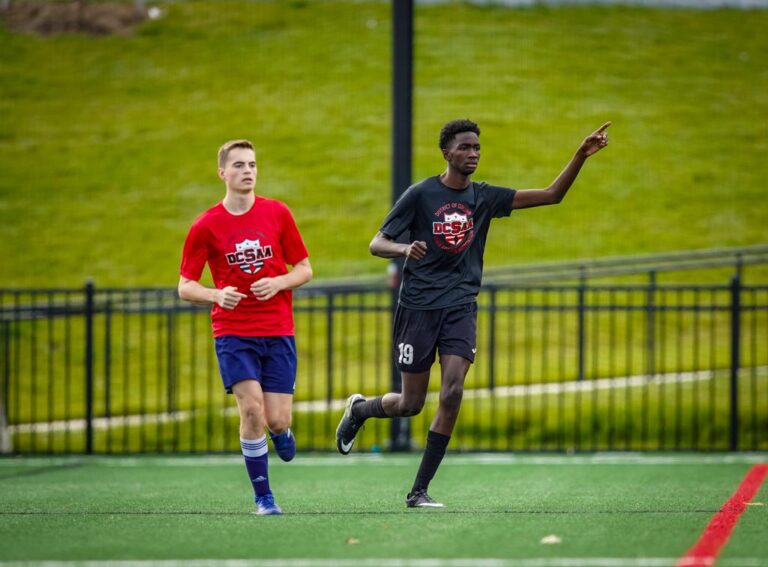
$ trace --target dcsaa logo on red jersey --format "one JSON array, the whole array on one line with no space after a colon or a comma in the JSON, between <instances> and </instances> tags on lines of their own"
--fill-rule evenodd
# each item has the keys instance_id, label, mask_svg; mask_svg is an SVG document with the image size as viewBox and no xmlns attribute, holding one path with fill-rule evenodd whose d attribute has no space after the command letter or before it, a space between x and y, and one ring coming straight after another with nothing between
<instances>
[{"instance_id":1,"label":"dcsaa logo on red jersey","mask_svg":"<svg viewBox=\"0 0 768 567\"><path fill-rule=\"evenodd\" d=\"M262 247L259 240L251 240L247 239L234 245L237 251L225 254L228 265L238 265L246 274L255 274L263 267L265 259L273 258L272 247L268 245Z\"/></svg>"}]
</instances>

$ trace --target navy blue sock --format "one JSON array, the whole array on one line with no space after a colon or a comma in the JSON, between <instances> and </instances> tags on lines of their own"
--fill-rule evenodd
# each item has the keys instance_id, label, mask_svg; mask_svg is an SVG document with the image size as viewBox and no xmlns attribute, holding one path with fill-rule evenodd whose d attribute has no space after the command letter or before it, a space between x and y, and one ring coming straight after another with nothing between
<instances>
[{"instance_id":1,"label":"navy blue sock","mask_svg":"<svg viewBox=\"0 0 768 567\"><path fill-rule=\"evenodd\" d=\"M266 435L262 435L259 439L253 440L240 438L242 452L244 456L246 468L254 490L255 495L258 497L271 493L268 478L268 451Z\"/></svg>"},{"instance_id":2,"label":"navy blue sock","mask_svg":"<svg viewBox=\"0 0 768 567\"><path fill-rule=\"evenodd\" d=\"M434 476L445 454L450 437L430 430L427 437L427 442L424 454L411 492L421 489L426 490L430 482Z\"/></svg>"}]
</instances>

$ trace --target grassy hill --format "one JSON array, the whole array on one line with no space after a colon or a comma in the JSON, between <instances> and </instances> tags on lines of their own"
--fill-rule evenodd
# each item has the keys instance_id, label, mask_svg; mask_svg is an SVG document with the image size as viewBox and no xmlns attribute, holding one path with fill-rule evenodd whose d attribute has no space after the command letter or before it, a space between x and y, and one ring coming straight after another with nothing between
<instances>
[{"instance_id":1,"label":"grassy hill","mask_svg":"<svg viewBox=\"0 0 768 567\"><path fill-rule=\"evenodd\" d=\"M390 205L390 11L388 2L190 2L162 4L166 14L125 37L54 36L45 38L0 31L0 244L5 286L78 286L90 275L100 285L176 285L182 241L192 220L224 195L215 171L215 151L224 140L247 136L258 146L259 193L286 201L294 212L311 252L317 278L383 273L386 263L367 254L367 245ZM555 177L585 135L610 119L611 146L588 163L569 197L560 206L518 212L492 227L486 265L752 244L768 241L765 181L768 171L768 11L653 9L623 7L503 8L451 4L416 8L414 181L444 168L437 144L438 128L449 119L468 116L482 125L483 158L476 179L520 188L545 186Z\"/></svg>"}]
</instances>

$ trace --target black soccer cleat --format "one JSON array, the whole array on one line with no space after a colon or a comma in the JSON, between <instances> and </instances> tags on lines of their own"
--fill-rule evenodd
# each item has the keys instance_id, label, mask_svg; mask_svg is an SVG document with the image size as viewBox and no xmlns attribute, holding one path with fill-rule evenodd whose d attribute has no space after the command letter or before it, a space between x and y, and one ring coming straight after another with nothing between
<instances>
[{"instance_id":1,"label":"black soccer cleat","mask_svg":"<svg viewBox=\"0 0 768 567\"><path fill-rule=\"evenodd\" d=\"M426 489L418 489L413 492L408 494L405 501L408 508L442 508L445 506L441 503L436 501L429 496Z\"/></svg>"},{"instance_id":2,"label":"black soccer cleat","mask_svg":"<svg viewBox=\"0 0 768 567\"><path fill-rule=\"evenodd\" d=\"M348 454L351 450L357 433L363 425L364 421L356 419L352 414L352 408L354 404L366 400L361 394L353 394L348 398L345 411L337 427L336 432L337 447L339 452L344 455Z\"/></svg>"}]
</instances>

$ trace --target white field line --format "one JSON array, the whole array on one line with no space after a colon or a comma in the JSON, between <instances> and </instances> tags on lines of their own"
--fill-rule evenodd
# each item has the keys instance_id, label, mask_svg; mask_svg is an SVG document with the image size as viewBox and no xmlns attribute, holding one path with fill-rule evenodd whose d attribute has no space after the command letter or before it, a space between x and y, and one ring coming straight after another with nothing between
<instances>
[{"instance_id":1,"label":"white field line","mask_svg":"<svg viewBox=\"0 0 768 567\"><path fill-rule=\"evenodd\" d=\"M711 380L715 375L722 376L727 375L727 369L659 374L653 376L643 375L568 382L548 383L496 387L492 390L485 388L464 390L464 399L482 399L494 397L502 398L560 394L601 390L634 388L655 385L683 384ZM203 412L196 410L187 410L167 413L143 414L93 418L93 429L106 429L118 427L161 424L188 420ZM50 432L79 431L86 429L86 419L75 419L10 425L6 429L11 433L33 433L46 434ZM295 402L293 408L295 413L306 413L332 411L340 411L345 407L346 399L303 401ZM222 410L222 415L237 415L237 407L230 407ZM768 371L768 366L756 367L757 372L761 375ZM739 372L743 376L753 372L753 368L744 368ZM427 400L435 400L439 394L435 391L427 395Z\"/></svg>"},{"instance_id":2,"label":"white field line","mask_svg":"<svg viewBox=\"0 0 768 567\"><path fill-rule=\"evenodd\" d=\"M555 454L475 453L471 454L448 453L443 462L443 467L482 466L620 466L624 465L639 466L698 466L732 464L752 464L768 462L768 452L742 453L710 453L654 454L620 452L614 453L605 452L601 453L567 455ZM242 467L242 455L233 453L229 455L197 455L132 457L119 455L109 456L29 456L0 459L0 468L23 466L61 466L90 465L115 468L150 467L185 467L230 466ZM275 466L339 467L359 465L377 467L405 467L412 468L421 455L416 453L408 455L371 453L352 454L344 457L334 454L300 453L288 466L277 461Z\"/></svg>"},{"instance_id":3,"label":"white field line","mask_svg":"<svg viewBox=\"0 0 768 567\"><path fill-rule=\"evenodd\" d=\"M90 561L42 561L0 562L0 567L674 567L678 559L666 557L631 558L611 557L550 557L548 558L531 558L509 559L505 558L417 559L395 558L365 559L306 559L218 560L112 560ZM758 567L766 565L763 558L746 557L717 560L718 567Z\"/></svg>"}]
</instances>

